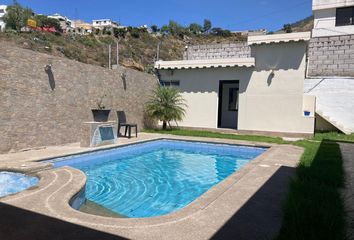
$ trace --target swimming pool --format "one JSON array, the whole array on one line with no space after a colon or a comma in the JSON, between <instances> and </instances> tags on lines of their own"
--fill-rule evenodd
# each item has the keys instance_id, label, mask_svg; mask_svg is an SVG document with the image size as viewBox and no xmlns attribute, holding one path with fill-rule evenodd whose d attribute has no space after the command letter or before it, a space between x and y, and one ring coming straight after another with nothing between
<instances>
[{"instance_id":1,"label":"swimming pool","mask_svg":"<svg viewBox=\"0 0 354 240\"><path fill-rule=\"evenodd\" d=\"M249 162L264 152L265 148L206 143L162 139L112 149L51 160L55 167L70 166L82 170L87 176L85 195L87 199L96 203L121 215L132 218L139 218L159 216L174 212L186 206Z\"/></svg>"},{"instance_id":2,"label":"swimming pool","mask_svg":"<svg viewBox=\"0 0 354 240\"><path fill-rule=\"evenodd\" d=\"M29 188L37 184L39 180L37 177L28 176L24 174L20 173L1 171L0 172L0 197L3 197L9 195L14 194Z\"/></svg>"}]
</instances>

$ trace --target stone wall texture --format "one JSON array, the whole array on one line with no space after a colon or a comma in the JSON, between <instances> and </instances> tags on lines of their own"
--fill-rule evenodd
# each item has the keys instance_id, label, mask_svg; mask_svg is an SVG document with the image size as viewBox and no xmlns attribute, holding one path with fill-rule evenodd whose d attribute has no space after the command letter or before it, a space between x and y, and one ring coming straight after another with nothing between
<instances>
[{"instance_id":1,"label":"stone wall texture","mask_svg":"<svg viewBox=\"0 0 354 240\"><path fill-rule=\"evenodd\" d=\"M139 127L143 127L144 119L143 108L157 80L154 76L133 70L120 67L116 70L112 70L73 61L11 46L0 41L0 153L36 147L79 142L80 138L80 130L82 122L93 120L91 110L97 107L97 103L103 95L107 95L103 99L103 105L112 110L109 120L117 120L115 110L125 110L128 121L138 123ZM53 67L51 72L45 71L45 66L50 63Z\"/></svg>"},{"instance_id":2,"label":"stone wall texture","mask_svg":"<svg viewBox=\"0 0 354 240\"><path fill-rule=\"evenodd\" d=\"M309 48L308 52L309 56L308 72L308 76L347 76L354 77L354 35L345 35L343 36L336 36L328 37L312 38L309 44Z\"/></svg>"},{"instance_id":3,"label":"stone wall texture","mask_svg":"<svg viewBox=\"0 0 354 240\"><path fill-rule=\"evenodd\" d=\"M247 43L248 42L241 42L239 43L219 44L199 45L189 46L187 50L184 54L184 60L196 60L213 59L236 58L246 58L251 57L251 50Z\"/></svg>"}]
</instances>

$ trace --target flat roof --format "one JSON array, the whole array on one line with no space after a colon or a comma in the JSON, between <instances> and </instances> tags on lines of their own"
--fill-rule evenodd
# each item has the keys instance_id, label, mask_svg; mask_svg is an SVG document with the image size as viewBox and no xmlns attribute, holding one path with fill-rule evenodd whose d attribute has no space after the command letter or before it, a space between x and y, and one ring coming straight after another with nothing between
<instances>
[{"instance_id":1,"label":"flat roof","mask_svg":"<svg viewBox=\"0 0 354 240\"><path fill-rule=\"evenodd\" d=\"M325 9L336 8L345 7L354 6L354 0L313 0L312 9L313 10L318 10Z\"/></svg>"},{"instance_id":2,"label":"flat roof","mask_svg":"<svg viewBox=\"0 0 354 240\"><path fill-rule=\"evenodd\" d=\"M264 44L287 42L288 42L309 41L311 37L311 32L299 32L295 33L275 34L252 36L248 36L248 45L263 44Z\"/></svg>"},{"instance_id":3,"label":"flat roof","mask_svg":"<svg viewBox=\"0 0 354 240\"><path fill-rule=\"evenodd\" d=\"M253 58L228 58L226 59L214 59L196 60L192 60L170 61L157 61L155 64L155 68L158 69L187 69L208 68L217 68L222 67L220 68L231 67L251 67L255 66L255 59Z\"/></svg>"},{"instance_id":4,"label":"flat roof","mask_svg":"<svg viewBox=\"0 0 354 240\"><path fill-rule=\"evenodd\" d=\"M94 21L113 21L110 19L97 19L95 20L91 20Z\"/></svg>"}]
</instances>

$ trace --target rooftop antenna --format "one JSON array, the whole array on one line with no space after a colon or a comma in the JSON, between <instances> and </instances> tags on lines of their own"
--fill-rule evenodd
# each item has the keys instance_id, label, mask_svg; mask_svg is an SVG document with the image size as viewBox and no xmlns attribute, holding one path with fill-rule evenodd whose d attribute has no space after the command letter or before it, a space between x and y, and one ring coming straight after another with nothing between
<instances>
[{"instance_id":1,"label":"rooftop antenna","mask_svg":"<svg viewBox=\"0 0 354 240\"><path fill-rule=\"evenodd\" d=\"M111 44L109 44L108 47L109 54L108 55L108 59L109 57L108 62L108 68L111 69Z\"/></svg>"}]
</instances>

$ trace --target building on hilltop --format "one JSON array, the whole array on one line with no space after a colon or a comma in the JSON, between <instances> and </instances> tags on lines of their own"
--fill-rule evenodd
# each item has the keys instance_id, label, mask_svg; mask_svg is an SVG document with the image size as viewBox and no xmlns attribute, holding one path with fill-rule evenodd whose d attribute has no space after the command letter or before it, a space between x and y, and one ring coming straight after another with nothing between
<instances>
[{"instance_id":1,"label":"building on hilltop","mask_svg":"<svg viewBox=\"0 0 354 240\"><path fill-rule=\"evenodd\" d=\"M67 33L73 31L74 27L73 26L73 22L68 18L57 13L56 14L50 15L49 14L48 18L57 19L60 23L60 25L64 33Z\"/></svg>"},{"instance_id":2,"label":"building on hilltop","mask_svg":"<svg viewBox=\"0 0 354 240\"><path fill-rule=\"evenodd\" d=\"M110 19L100 19L96 20L93 20L92 22L92 26L93 28L102 30L104 29L108 30L112 30L114 28L118 28L119 26L119 24L118 23L113 21Z\"/></svg>"},{"instance_id":3,"label":"building on hilltop","mask_svg":"<svg viewBox=\"0 0 354 240\"><path fill-rule=\"evenodd\" d=\"M84 35L92 33L92 25L83 21L84 20L73 20L73 28L74 28L73 32L77 34Z\"/></svg>"},{"instance_id":4,"label":"building on hilltop","mask_svg":"<svg viewBox=\"0 0 354 240\"><path fill-rule=\"evenodd\" d=\"M5 21L4 23L3 18L6 13L7 5L0 5L0 32L5 30L6 26Z\"/></svg>"}]
</instances>

